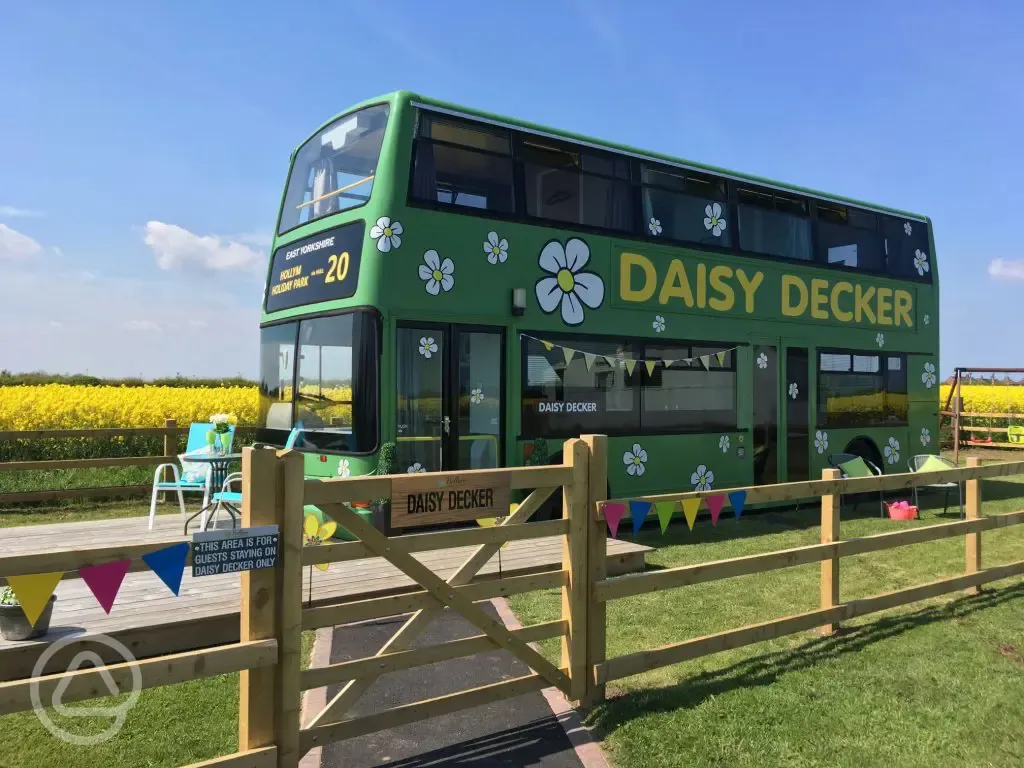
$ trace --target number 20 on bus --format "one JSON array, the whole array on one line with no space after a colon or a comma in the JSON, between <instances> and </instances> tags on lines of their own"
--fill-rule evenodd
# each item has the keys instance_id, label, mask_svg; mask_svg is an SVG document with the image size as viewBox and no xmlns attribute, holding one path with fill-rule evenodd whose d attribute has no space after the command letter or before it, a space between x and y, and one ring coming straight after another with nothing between
<instances>
[{"instance_id":1,"label":"number 20 on bus","mask_svg":"<svg viewBox=\"0 0 1024 768\"><path fill-rule=\"evenodd\" d=\"M350 261L350 253L346 251L339 256L331 253L328 257L329 263L324 281L326 283L331 283L336 281L341 282L346 278L349 269Z\"/></svg>"}]
</instances>

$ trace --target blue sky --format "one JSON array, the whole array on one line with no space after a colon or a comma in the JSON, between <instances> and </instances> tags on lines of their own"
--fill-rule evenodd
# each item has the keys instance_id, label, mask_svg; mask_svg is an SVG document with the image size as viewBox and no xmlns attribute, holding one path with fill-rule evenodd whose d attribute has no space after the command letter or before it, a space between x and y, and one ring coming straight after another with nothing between
<instances>
[{"instance_id":1,"label":"blue sky","mask_svg":"<svg viewBox=\"0 0 1024 768\"><path fill-rule=\"evenodd\" d=\"M0 368L123 374L255 374L261 277L290 150L324 120L358 100L400 88L675 155L927 214L933 218L942 286L942 365L1024 365L1024 342L1016 333L1024 289L1024 253L1014 234L1024 202L1023 104L1017 79L1024 70L1024 5L991 0L974 8L959 2L858 3L758 2L717 3L553 0L492 4L460 0L439 5L414 2L108 2L6 3L0 38L0 270Z\"/></svg>"}]
</instances>

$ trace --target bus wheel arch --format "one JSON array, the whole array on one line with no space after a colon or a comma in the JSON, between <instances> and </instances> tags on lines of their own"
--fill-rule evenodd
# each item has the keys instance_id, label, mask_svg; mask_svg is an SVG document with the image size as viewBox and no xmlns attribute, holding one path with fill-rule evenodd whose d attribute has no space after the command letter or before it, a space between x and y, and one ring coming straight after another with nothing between
<instances>
[{"instance_id":1,"label":"bus wheel arch","mask_svg":"<svg viewBox=\"0 0 1024 768\"><path fill-rule=\"evenodd\" d=\"M851 439L847 444L843 452L858 456L870 462L881 469L883 468L883 461L881 452L873 439L865 435L860 435Z\"/></svg>"}]
</instances>

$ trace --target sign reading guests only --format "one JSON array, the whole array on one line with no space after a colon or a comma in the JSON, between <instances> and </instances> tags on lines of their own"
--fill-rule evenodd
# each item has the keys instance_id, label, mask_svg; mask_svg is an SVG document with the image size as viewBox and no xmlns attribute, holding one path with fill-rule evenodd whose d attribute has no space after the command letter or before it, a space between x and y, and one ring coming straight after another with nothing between
<instances>
[{"instance_id":1,"label":"sign reading guests only","mask_svg":"<svg viewBox=\"0 0 1024 768\"><path fill-rule=\"evenodd\" d=\"M278 558L279 530L277 525L241 529L205 531L193 533L193 577L205 576L275 567Z\"/></svg>"}]
</instances>

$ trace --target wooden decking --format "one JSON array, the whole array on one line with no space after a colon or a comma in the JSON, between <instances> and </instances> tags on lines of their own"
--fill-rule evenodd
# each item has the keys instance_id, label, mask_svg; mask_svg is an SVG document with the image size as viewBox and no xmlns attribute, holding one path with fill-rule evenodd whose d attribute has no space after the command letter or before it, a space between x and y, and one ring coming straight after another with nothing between
<instances>
[{"instance_id":1,"label":"wooden decking","mask_svg":"<svg viewBox=\"0 0 1024 768\"><path fill-rule=\"evenodd\" d=\"M109 616L105 614L82 580L68 577L59 585L49 634L37 641L21 642L0 641L0 681L28 676L43 649L61 637L106 634L125 644L137 658L237 641L239 632L240 574L192 578L190 568L186 568L179 596L175 597L152 571L128 573ZM5 556L126 544L162 543L185 539L179 515L161 515L152 532L146 530L147 519L139 518L20 527L0 530L0 550ZM331 564L330 570L304 569L303 598L313 605L333 604L410 591L415 583L380 557ZM561 536L511 542L481 569L479 579L553 570L561 566ZM608 542L608 573L613 575L642 570L649 547L610 538ZM473 552L473 546L418 553L414 556L445 579ZM47 668L55 668L79 650L72 645L62 654L56 654ZM102 651L98 645L90 643L90 650Z\"/></svg>"}]
</instances>

